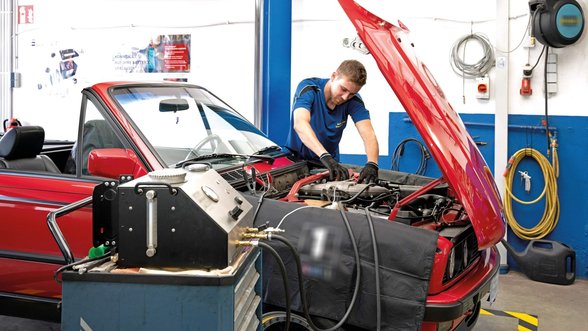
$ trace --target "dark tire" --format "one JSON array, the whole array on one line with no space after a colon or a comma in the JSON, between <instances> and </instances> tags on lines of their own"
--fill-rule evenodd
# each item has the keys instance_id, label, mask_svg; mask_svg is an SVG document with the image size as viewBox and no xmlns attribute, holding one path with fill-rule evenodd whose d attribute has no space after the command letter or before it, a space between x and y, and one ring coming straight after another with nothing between
<instances>
[{"instance_id":1,"label":"dark tire","mask_svg":"<svg viewBox=\"0 0 588 331\"><path fill-rule=\"evenodd\" d=\"M274 311L263 314L262 319L262 324L263 330L272 331L280 331L285 329L286 312L281 311ZM293 313L292 312L290 326L289 331L308 331L312 330L306 319Z\"/></svg>"}]
</instances>

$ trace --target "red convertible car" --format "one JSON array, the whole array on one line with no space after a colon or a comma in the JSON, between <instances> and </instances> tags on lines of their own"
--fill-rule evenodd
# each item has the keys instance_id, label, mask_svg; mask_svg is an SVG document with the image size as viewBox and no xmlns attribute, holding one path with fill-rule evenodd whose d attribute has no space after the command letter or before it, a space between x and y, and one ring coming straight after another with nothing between
<instances>
[{"instance_id":1,"label":"red convertible car","mask_svg":"<svg viewBox=\"0 0 588 331\"><path fill-rule=\"evenodd\" d=\"M503 237L505 229L501 201L492 175L481 154L425 65L414 56L407 30L380 19L350 0L339 1L419 132L442 172L442 178L432 178L381 170L377 184L357 184L355 175L349 181L329 182L327 173L299 160L270 140L237 112L203 87L180 83L107 82L85 88L82 92L77 141L45 141L43 128L38 126L18 126L4 133L0 142L0 314L50 320L60 320L61 285L54 279L54 272L68 262L47 225L48 213L91 196L95 187L106 179L129 175L138 178L156 170L181 167L189 163L207 163L243 195L256 196L263 191L266 209L259 213L265 217L283 217L298 205L307 204L317 210L341 201L352 221L369 213L377 228L380 255L377 263L369 245L364 247L359 238L361 265L368 280L361 284L360 298L348 320L348 326L375 330L375 294L382 299L377 318L383 329L409 329L436 330L471 329L477 320L481 303L497 281L499 258L495 245ZM92 207L85 207L59 218L59 226L76 260L85 257L92 246ZM343 300L343 308L311 310L312 314L336 321L342 315L336 310L346 311L349 300ZM269 284L264 299L269 306L280 306L281 300L272 296L274 291ZM375 289L369 270L381 270L379 288ZM316 306L322 306L317 294ZM342 235L339 242L348 240Z\"/></svg>"}]
</instances>

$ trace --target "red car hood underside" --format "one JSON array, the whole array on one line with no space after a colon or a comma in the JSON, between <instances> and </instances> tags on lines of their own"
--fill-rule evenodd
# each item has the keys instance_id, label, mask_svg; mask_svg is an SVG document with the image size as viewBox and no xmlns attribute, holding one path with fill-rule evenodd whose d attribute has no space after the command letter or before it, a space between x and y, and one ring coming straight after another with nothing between
<instances>
[{"instance_id":1,"label":"red car hood underside","mask_svg":"<svg viewBox=\"0 0 588 331\"><path fill-rule=\"evenodd\" d=\"M501 200L491 172L477 147L465 128L459 116L452 108L426 66L415 57L413 44L409 41L408 31L400 22L398 27L378 17L351 0L339 0L340 4L355 27L359 36L374 58L380 70L395 93L435 159L444 177L454 190L469 216L477 236L479 249L487 248L498 242L504 236L505 226Z\"/></svg>"}]
</instances>

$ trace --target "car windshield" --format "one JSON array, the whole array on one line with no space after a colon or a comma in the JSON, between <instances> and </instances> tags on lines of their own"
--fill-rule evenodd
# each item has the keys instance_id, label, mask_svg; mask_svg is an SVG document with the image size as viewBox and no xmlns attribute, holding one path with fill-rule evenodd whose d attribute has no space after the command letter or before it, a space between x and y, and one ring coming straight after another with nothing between
<instances>
[{"instance_id":1,"label":"car windshield","mask_svg":"<svg viewBox=\"0 0 588 331\"><path fill-rule=\"evenodd\" d=\"M111 93L140 132L151 145L168 167L193 159L202 160L208 157L250 155L265 150L270 150L276 145L248 121L220 99L205 89L193 86L167 86L131 87L117 88Z\"/></svg>"}]
</instances>

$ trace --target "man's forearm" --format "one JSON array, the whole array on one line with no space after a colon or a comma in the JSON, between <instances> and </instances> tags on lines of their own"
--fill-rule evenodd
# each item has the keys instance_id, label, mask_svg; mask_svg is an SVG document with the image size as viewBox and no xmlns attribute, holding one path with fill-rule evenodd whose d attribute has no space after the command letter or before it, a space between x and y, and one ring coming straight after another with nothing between
<instances>
[{"instance_id":1,"label":"man's forearm","mask_svg":"<svg viewBox=\"0 0 588 331\"><path fill-rule=\"evenodd\" d=\"M319 157L321 155L327 151L318 139L316 135L312 129L310 125L303 124L299 126L295 127L295 130L303 144L313 152Z\"/></svg>"},{"instance_id":2,"label":"man's forearm","mask_svg":"<svg viewBox=\"0 0 588 331\"><path fill-rule=\"evenodd\" d=\"M378 165L379 150L379 146L377 138L374 130L370 120L365 120L356 123L356 126L364 144L365 150L367 157L367 162L372 162Z\"/></svg>"},{"instance_id":3,"label":"man's forearm","mask_svg":"<svg viewBox=\"0 0 588 331\"><path fill-rule=\"evenodd\" d=\"M377 140L374 135L373 139L369 139L365 141L365 148L368 162L372 162L376 164L378 164L379 152L379 145Z\"/></svg>"}]
</instances>

